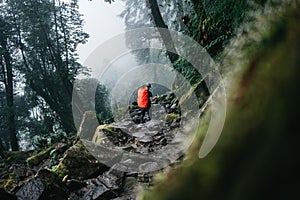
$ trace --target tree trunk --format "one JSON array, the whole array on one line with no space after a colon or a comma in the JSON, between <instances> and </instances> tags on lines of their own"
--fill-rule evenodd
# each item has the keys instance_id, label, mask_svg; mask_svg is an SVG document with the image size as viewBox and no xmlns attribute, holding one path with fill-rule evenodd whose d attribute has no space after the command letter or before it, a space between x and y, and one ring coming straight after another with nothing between
<instances>
[{"instance_id":1,"label":"tree trunk","mask_svg":"<svg viewBox=\"0 0 300 200\"><path fill-rule=\"evenodd\" d=\"M6 92L7 114L8 129L10 138L10 142L12 151L18 151L19 149L16 132L15 121L15 111L14 104L13 83L13 72L12 68L11 59L9 52L7 48L7 42L5 40L1 41L1 45L5 50L4 55L3 53L5 65L5 69L3 69L4 79L5 88Z\"/></svg>"},{"instance_id":2,"label":"tree trunk","mask_svg":"<svg viewBox=\"0 0 300 200\"><path fill-rule=\"evenodd\" d=\"M65 131L68 133L74 132L76 130L75 127L73 119L72 111L71 100L71 98L69 102L70 104L69 106L67 101L66 103L65 101L64 105L60 104L53 99L52 96L54 96L50 93L46 92L41 88L34 83L34 81L30 80L29 83L30 87L40 96L41 96L50 107L51 109L57 113L61 121L61 123Z\"/></svg>"},{"instance_id":3,"label":"tree trunk","mask_svg":"<svg viewBox=\"0 0 300 200\"><path fill-rule=\"evenodd\" d=\"M8 128L10 136L10 139L12 151L17 151L19 150L16 133L15 120L15 110L14 106L13 87L13 77L12 68L9 55L6 55L5 58L7 73L7 81L6 96L8 111Z\"/></svg>"},{"instance_id":4,"label":"tree trunk","mask_svg":"<svg viewBox=\"0 0 300 200\"><path fill-rule=\"evenodd\" d=\"M0 156L2 159L6 158L6 157L3 146L1 138L0 139Z\"/></svg>"},{"instance_id":5,"label":"tree trunk","mask_svg":"<svg viewBox=\"0 0 300 200\"><path fill-rule=\"evenodd\" d=\"M168 27L165 23L160 12L157 0L149 0L149 4L154 22L156 26L156 27L160 28L159 31L160 34L162 38L164 44L167 49L167 55L169 58L172 64L175 64L179 57L176 49L174 44L170 33L168 29Z\"/></svg>"},{"instance_id":6,"label":"tree trunk","mask_svg":"<svg viewBox=\"0 0 300 200\"><path fill-rule=\"evenodd\" d=\"M40 87L37 83L30 79L29 81L29 85L33 91L34 90L39 96L41 96L50 107L51 109L57 113L61 121L61 123L64 129L67 133L70 133L76 131L75 125L74 124L71 105L66 105L67 103L64 104L63 109L59 103L52 97L57 96L57 95L52 92L48 93ZM30 68L28 64L22 44L21 32L18 32L18 37L20 45L20 49L24 65L29 74L32 70ZM70 94L66 93L71 96L70 99L69 103L71 103L72 94ZM81 109L78 106L74 108ZM77 112L82 112L81 110ZM51 84L53 83L48 83Z\"/></svg>"},{"instance_id":7,"label":"tree trunk","mask_svg":"<svg viewBox=\"0 0 300 200\"><path fill-rule=\"evenodd\" d=\"M192 85L193 83L191 82L193 81L188 79L187 74L182 73L181 66L176 65L176 63L180 57L179 56L175 47L174 43L167 25L165 23L160 12L157 0L148 0L154 22L156 26L156 27L160 28L159 32L162 38L164 44L167 50L167 55L173 65L173 68L181 74L187 79L189 80ZM174 90L180 86L182 82L184 80L177 74L175 78L177 80L173 83L177 83L172 86ZM196 76L201 77L201 73L200 75L196 70L194 70L195 74L194 76ZM196 4L197 1L192 2ZM190 68L193 69L195 68Z\"/></svg>"}]
</instances>

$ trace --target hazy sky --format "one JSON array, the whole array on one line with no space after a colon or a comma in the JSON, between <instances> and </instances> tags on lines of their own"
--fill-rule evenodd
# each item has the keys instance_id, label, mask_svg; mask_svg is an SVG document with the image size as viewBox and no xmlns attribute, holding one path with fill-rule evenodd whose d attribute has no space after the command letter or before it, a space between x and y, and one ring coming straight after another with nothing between
<instances>
[{"instance_id":1,"label":"hazy sky","mask_svg":"<svg viewBox=\"0 0 300 200\"><path fill-rule=\"evenodd\" d=\"M78 51L81 63L83 64L86 59L94 49L98 47L102 43L107 40L116 35L123 32L125 27L123 21L120 17L116 16L121 13L124 9L123 2L119 0L110 4L103 1L105 0L95 0L91 1L87 0L79 0L79 10L82 15L83 13L83 19L85 20L85 24L84 29L90 36L87 43L78 47Z\"/></svg>"}]
</instances>

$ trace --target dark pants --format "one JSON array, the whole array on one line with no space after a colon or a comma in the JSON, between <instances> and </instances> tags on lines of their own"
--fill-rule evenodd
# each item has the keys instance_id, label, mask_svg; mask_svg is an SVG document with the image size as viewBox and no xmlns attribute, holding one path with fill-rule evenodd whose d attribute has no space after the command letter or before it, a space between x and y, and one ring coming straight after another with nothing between
<instances>
[{"instance_id":1,"label":"dark pants","mask_svg":"<svg viewBox=\"0 0 300 200\"><path fill-rule=\"evenodd\" d=\"M145 119L145 114L147 113L149 121L150 119L151 121L150 112L150 106L146 108L142 108L141 116L142 122L143 122L147 121Z\"/></svg>"}]
</instances>

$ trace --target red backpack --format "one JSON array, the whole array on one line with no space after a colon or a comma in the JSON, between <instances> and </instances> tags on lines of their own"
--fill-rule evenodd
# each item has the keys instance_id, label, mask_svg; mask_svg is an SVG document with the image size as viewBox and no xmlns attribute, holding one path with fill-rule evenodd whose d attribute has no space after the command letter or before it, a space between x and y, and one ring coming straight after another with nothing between
<instances>
[{"instance_id":1,"label":"red backpack","mask_svg":"<svg viewBox=\"0 0 300 200\"><path fill-rule=\"evenodd\" d=\"M138 106L141 108L147 108L149 103L148 96L148 89L146 88L139 88L138 91Z\"/></svg>"}]
</instances>

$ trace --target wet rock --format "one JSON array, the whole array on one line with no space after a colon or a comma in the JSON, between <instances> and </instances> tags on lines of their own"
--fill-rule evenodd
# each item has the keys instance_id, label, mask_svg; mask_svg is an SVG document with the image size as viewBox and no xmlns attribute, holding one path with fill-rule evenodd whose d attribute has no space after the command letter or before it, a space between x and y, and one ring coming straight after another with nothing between
<instances>
[{"instance_id":1,"label":"wet rock","mask_svg":"<svg viewBox=\"0 0 300 200\"><path fill-rule=\"evenodd\" d=\"M70 179L72 180L67 180L66 185L66 186L70 192L72 192L80 189L88 185L87 184L85 181L81 181L74 179Z\"/></svg>"},{"instance_id":2,"label":"wet rock","mask_svg":"<svg viewBox=\"0 0 300 200\"><path fill-rule=\"evenodd\" d=\"M134 132L132 136L136 137L137 138L141 138L145 136L146 136L145 132L135 132L135 134Z\"/></svg>"},{"instance_id":3,"label":"wet rock","mask_svg":"<svg viewBox=\"0 0 300 200\"><path fill-rule=\"evenodd\" d=\"M3 186L4 190L11 192L18 186L18 177L16 177L10 176L12 177L7 177L7 179L3 180L1 186L2 188Z\"/></svg>"},{"instance_id":4,"label":"wet rock","mask_svg":"<svg viewBox=\"0 0 300 200\"><path fill-rule=\"evenodd\" d=\"M175 109L179 106L177 104L173 104L172 106L171 104L171 109Z\"/></svg>"},{"instance_id":5,"label":"wet rock","mask_svg":"<svg viewBox=\"0 0 300 200\"><path fill-rule=\"evenodd\" d=\"M6 158L6 163L9 164L22 164L26 163L26 159L32 155L33 151L34 150L30 150L28 151L18 151L6 152L7 160Z\"/></svg>"},{"instance_id":6,"label":"wet rock","mask_svg":"<svg viewBox=\"0 0 300 200\"><path fill-rule=\"evenodd\" d=\"M123 181L125 176L125 172L129 169L128 168L124 163L117 163L113 165L109 171L105 173L103 177L101 177L103 182L111 188L113 188L117 189L123 185Z\"/></svg>"},{"instance_id":7,"label":"wet rock","mask_svg":"<svg viewBox=\"0 0 300 200\"><path fill-rule=\"evenodd\" d=\"M115 121L113 117L108 119L107 119L103 121L103 124L110 124L114 122Z\"/></svg>"},{"instance_id":8,"label":"wet rock","mask_svg":"<svg viewBox=\"0 0 300 200\"><path fill-rule=\"evenodd\" d=\"M117 163L121 160L123 155L121 151L120 150L107 148L105 145L99 145L92 142L86 140L82 140L83 144L89 149L93 156L103 163L104 163L108 166L111 166ZM107 168L106 172L108 170Z\"/></svg>"},{"instance_id":9,"label":"wet rock","mask_svg":"<svg viewBox=\"0 0 300 200\"><path fill-rule=\"evenodd\" d=\"M114 126L113 124L104 124L106 125L101 125L97 128L99 128L99 130L105 131L111 133L116 133L117 131L118 126Z\"/></svg>"},{"instance_id":10,"label":"wet rock","mask_svg":"<svg viewBox=\"0 0 300 200\"><path fill-rule=\"evenodd\" d=\"M82 121L78 129L77 135L82 139L92 140L94 134L96 129L99 124L97 117L95 112L91 111L86 111L84 114Z\"/></svg>"},{"instance_id":11,"label":"wet rock","mask_svg":"<svg viewBox=\"0 0 300 200\"><path fill-rule=\"evenodd\" d=\"M98 180L94 180L92 181L88 181L87 184L89 185L75 192L71 193L68 199L71 200L95 200L101 197L103 199L113 196L108 188Z\"/></svg>"},{"instance_id":12,"label":"wet rock","mask_svg":"<svg viewBox=\"0 0 300 200\"><path fill-rule=\"evenodd\" d=\"M156 171L160 169L159 165L155 162L147 162L145 163L144 163L140 165L139 164L139 168L140 172L144 173Z\"/></svg>"},{"instance_id":13,"label":"wet rock","mask_svg":"<svg viewBox=\"0 0 300 200\"><path fill-rule=\"evenodd\" d=\"M164 138L163 132L162 134L161 132L159 133L153 137L154 142L155 141L159 141Z\"/></svg>"},{"instance_id":14,"label":"wet rock","mask_svg":"<svg viewBox=\"0 0 300 200\"><path fill-rule=\"evenodd\" d=\"M11 166L9 170L12 171L13 174L22 179L23 178L27 176L27 169L25 164L15 164Z\"/></svg>"},{"instance_id":15,"label":"wet rock","mask_svg":"<svg viewBox=\"0 0 300 200\"><path fill-rule=\"evenodd\" d=\"M172 114L167 114L165 118L165 123L170 123L179 118L181 116L178 114L170 113Z\"/></svg>"},{"instance_id":16,"label":"wet rock","mask_svg":"<svg viewBox=\"0 0 300 200\"><path fill-rule=\"evenodd\" d=\"M125 177L124 181L123 190L126 191L134 191L135 188L137 183L137 179L136 177L132 177L128 176L130 177Z\"/></svg>"},{"instance_id":17,"label":"wet rock","mask_svg":"<svg viewBox=\"0 0 300 200\"><path fill-rule=\"evenodd\" d=\"M67 189L62 183L62 182L57 175L52 171L46 168L42 168L44 169L39 170L36 176L35 177L40 179L41 180L45 187L45 189L43 193L42 194L41 199L45 199L51 196L51 198L55 199L60 198L65 199L67 196Z\"/></svg>"},{"instance_id":18,"label":"wet rock","mask_svg":"<svg viewBox=\"0 0 300 200\"><path fill-rule=\"evenodd\" d=\"M55 147L50 147L40 152L39 153L28 158L26 161L29 167L33 167L33 166L37 165L47 158L49 158L50 154L50 153L54 148Z\"/></svg>"},{"instance_id":19,"label":"wet rock","mask_svg":"<svg viewBox=\"0 0 300 200\"><path fill-rule=\"evenodd\" d=\"M179 118L178 118L174 120L173 121L170 126L170 127L174 129L180 127L180 120L177 120L181 118Z\"/></svg>"},{"instance_id":20,"label":"wet rock","mask_svg":"<svg viewBox=\"0 0 300 200\"><path fill-rule=\"evenodd\" d=\"M101 128L103 127L99 126L96 128L96 130L93 136L92 141L97 144L103 144L104 142L105 136Z\"/></svg>"},{"instance_id":21,"label":"wet rock","mask_svg":"<svg viewBox=\"0 0 300 200\"><path fill-rule=\"evenodd\" d=\"M121 129L128 129L128 128L133 126L136 124L130 120L125 120L120 122L116 122L112 125L115 127Z\"/></svg>"},{"instance_id":22,"label":"wet rock","mask_svg":"<svg viewBox=\"0 0 300 200\"><path fill-rule=\"evenodd\" d=\"M138 147L136 150L137 153L146 154L149 152L149 148L143 147Z\"/></svg>"},{"instance_id":23,"label":"wet rock","mask_svg":"<svg viewBox=\"0 0 300 200\"><path fill-rule=\"evenodd\" d=\"M159 144L164 146L168 144L166 143L168 143L166 138L161 138L158 143Z\"/></svg>"},{"instance_id":24,"label":"wet rock","mask_svg":"<svg viewBox=\"0 0 300 200\"><path fill-rule=\"evenodd\" d=\"M97 127L97 130L93 139L93 141L96 141L96 144L101 144L107 146L106 144L110 145L110 146L114 145L115 146L123 146L128 144L130 142L128 141L133 141L133 137L129 135L125 132L120 129L122 128L119 128L120 124L121 123L117 124L113 123L114 124L106 125L99 125L101 126ZM124 128L122 125L120 126ZM112 143L111 145L108 143Z\"/></svg>"},{"instance_id":25,"label":"wet rock","mask_svg":"<svg viewBox=\"0 0 300 200\"><path fill-rule=\"evenodd\" d=\"M151 184L153 173L159 170L171 162L167 159L161 164L161 155L157 155L158 160L146 158L148 153L158 151L174 138L172 130L178 126L181 118L178 108L178 100L174 94L168 94L163 97L163 101L157 101L158 104L153 104L151 108L152 120L139 124L141 111L136 105L132 105L129 109L127 115L120 121L110 124L106 124L98 126L91 140L90 139L82 140L85 146L90 150L93 155L103 162L112 167L107 172L98 173L97 178L92 178L87 176L83 177L79 174L71 174L68 168L64 174L68 176L66 183L68 188L72 192L69 199L106 199L117 198L124 199L125 197L135 199L136 190L136 185L139 179L147 184ZM125 151L138 153L138 155L130 158L121 152ZM88 169L79 169L87 174ZM86 165L91 168L93 161ZM78 167L86 164L79 164ZM80 176L79 180L75 175ZM62 160L61 165L65 163ZM66 160L67 156L63 158ZM69 150L65 153L68 154Z\"/></svg>"},{"instance_id":26,"label":"wet rock","mask_svg":"<svg viewBox=\"0 0 300 200\"><path fill-rule=\"evenodd\" d=\"M163 126L163 120L156 120L156 118L159 118L159 116L155 116L155 119L153 119L152 120L145 123L145 126L148 130L153 131L159 131Z\"/></svg>"},{"instance_id":27,"label":"wet rock","mask_svg":"<svg viewBox=\"0 0 300 200\"><path fill-rule=\"evenodd\" d=\"M137 186L138 182L136 177L125 177L124 182L124 184L122 188L122 192L118 195L120 196L111 200L136 200L137 198Z\"/></svg>"},{"instance_id":28,"label":"wet rock","mask_svg":"<svg viewBox=\"0 0 300 200\"><path fill-rule=\"evenodd\" d=\"M34 178L30 179L21 185L21 188L17 191L16 195L18 199L19 200L29 200L27 199L34 200L38 200L42 195L45 189L45 185L43 183L41 179L37 178Z\"/></svg>"},{"instance_id":29,"label":"wet rock","mask_svg":"<svg viewBox=\"0 0 300 200\"><path fill-rule=\"evenodd\" d=\"M127 194L127 195L120 197L118 197L111 200L136 200L136 195L134 194Z\"/></svg>"},{"instance_id":30,"label":"wet rock","mask_svg":"<svg viewBox=\"0 0 300 200\"><path fill-rule=\"evenodd\" d=\"M99 177L92 179L87 180L86 183L87 185L84 187L75 192L71 193L70 197L68 198L72 200L79 199L86 200L105 199L109 199L114 198L118 196L118 190L120 189L116 182L114 178L110 177L109 173L104 174L106 175L100 175Z\"/></svg>"},{"instance_id":31,"label":"wet rock","mask_svg":"<svg viewBox=\"0 0 300 200\"><path fill-rule=\"evenodd\" d=\"M54 143L55 151L52 151L53 154L55 152L57 154L62 154L68 149L68 145L64 143L56 143L55 145ZM51 155L51 151L50 154Z\"/></svg>"},{"instance_id":32,"label":"wet rock","mask_svg":"<svg viewBox=\"0 0 300 200\"><path fill-rule=\"evenodd\" d=\"M170 93L163 95L159 97L158 102L159 104L163 106L167 114L168 113L177 113L179 111L178 108L178 100L175 94L173 93Z\"/></svg>"},{"instance_id":33,"label":"wet rock","mask_svg":"<svg viewBox=\"0 0 300 200\"><path fill-rule=\"evenodd\" d=\"M153 137L151 136L149 136L145 135L145 136L137 138L136 137L136 141L143 143L149 143L153 141Z\"/></svg>"},{"instance_id":34,"label":"wet rock","mask_svg":"<svg viewBox=\"0 0 300 200\"><path fill-rule=\"evenodd\" d=\"M63 178L67 174L69 178L74 179L82 180L87 179L91 177L95 174L98 173L102 173L107 170L107 167L92 156L82 143L81 141L80 141L66 151L64 156L63 159L54 170L55 173L61 178Z\"/></svg>"},{"instance_id":35,"label":"wet rock","mask_svg":"<svg viewBox=\"0 0 300 200\"><path fill-rule=\"evenodd\" d=\"M39 170L36 176L36 178L38 178L42 180L46 185L49 184L53 183L54 182L58 182L60 181L57 175L53 172L46 168Z\"/></svg>"},{"instance_id":36,"label":"wet rock","mask_svg":"<svg viewBox=\"0 0 300 200\"><path fill-rule=\"evenodd\" d=\"M143 119L142 121L142 109L141 109L137 106L138 105L133 103L132 106L129 107L129 115L133 122L137 124L138 124L142 123Z\"/></svg>"}]
</instances>

